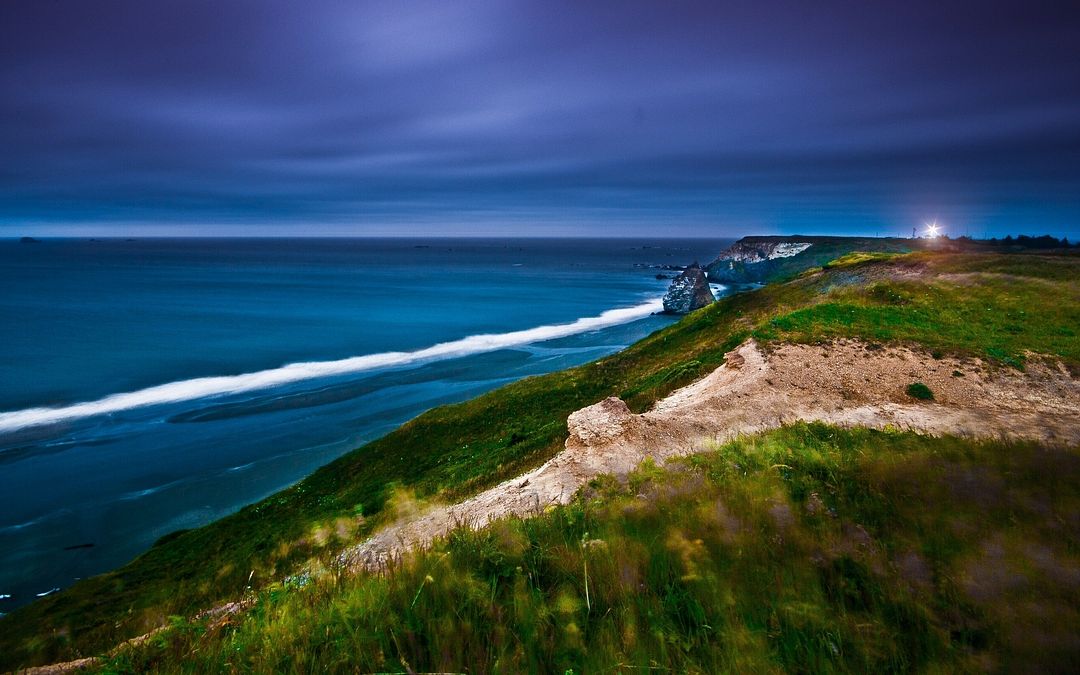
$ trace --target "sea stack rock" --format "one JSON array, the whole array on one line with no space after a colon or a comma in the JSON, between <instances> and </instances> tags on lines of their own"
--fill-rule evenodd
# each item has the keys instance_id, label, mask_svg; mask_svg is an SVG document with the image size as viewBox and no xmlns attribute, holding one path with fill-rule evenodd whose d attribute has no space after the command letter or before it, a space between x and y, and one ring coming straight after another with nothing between
<instances>
[{"instance_id":1,"label":"sea stack rock","mask_svg":"<svg viewBox=\"0 0 1080 675\"><path fill-rule=\"evenodd\" d=\"M664 312L670 314L685 314L709 305L715 300L708 283L704 270L695 262L687 268L673 280L663 300Z\"/></svg>"}]
</instances>

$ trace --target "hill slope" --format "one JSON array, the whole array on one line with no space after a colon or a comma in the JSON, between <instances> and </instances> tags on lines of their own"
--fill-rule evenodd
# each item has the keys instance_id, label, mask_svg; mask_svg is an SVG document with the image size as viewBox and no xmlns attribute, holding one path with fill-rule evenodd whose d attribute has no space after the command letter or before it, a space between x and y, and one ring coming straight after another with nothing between
<instances>
[{"instance_id":1,"label":"hill slope","mask_svg":"<svg viewBox=\"0 0 1080 675\"><path fill-rule=\"evenodd\" d=\"M570 414L566 448L540 467L451 506L435 506L415 515L406 515L338 558L350 566L372 569L448 533L463 522L476 527L505 516L531 517L549 506L567 503L582 486L604 473L621 478L645 460L663 462L739 436L801 421L819 421L842 425L960 435L969 438L1032 439L1056 446L1080 446L1080 382L1061 370L1038 363L1028 365L1026 372L990 367L979 359L936 358L924 351L848 341L822 345L775 345L765 354L753 338L725 356L725 363L707 376L667 396L646 412L635 416L620 399L612 397ZM907 390L916 382L930 395L916 398Z\"/></svg>"},{"instance_id":2,"label":"hill slope","mask_svg":"<svg viewBox=\"0 0 1080 675\"><path fill-rule=\"evenodd\" d=\"M853 259L781 284L729 297L607 359L572 370L522 381L467 403L432 410L384 438L347 455L288 490L210 526L169 538L124 568L88 581L0 619L0 667L14 667L102 653L121 641L167 623L170 615L190 616L207 607L243 596L247 587L268 588L303 566L317 568L394 518L402 495L452 502L538 466L562 449L569 414L608 396L620 396L634 411L643 411L660 398L718 367L728 352L752 335L765 346L856 337L870 343L916 343L944 356L979 357L995 368L1022 367L1038 354L1054 357L1075 370L1080 364L1080 319L1079 258L1067 255L950 255L923 253L887 260Z\"/></svg>"},{"instance_id":3,"label":"hill slope","mask_svg":"<svg viewBox=\"0 0 1080 675\"><path fill-rule=\"evenodd\" d=\"M762 435L744 437L660 469L647 463L624 480L595 479L568 505L526 520L502 520L479 532L459 528L428 550L374 575L329 573L301 587L281 587L261 593L252 612L239 618L180 623L157 639L119 654L105 666L112 671L209 672L221 670L268 672L636 672L644 669L683 672L856 672L1028 670L1065 672L1080 655L1076 626L1080 620L1080 519L1080 452L1025 443L981 442L890 431L846 430L819 424L798 424Z\"/></svg>"}]
</instances>

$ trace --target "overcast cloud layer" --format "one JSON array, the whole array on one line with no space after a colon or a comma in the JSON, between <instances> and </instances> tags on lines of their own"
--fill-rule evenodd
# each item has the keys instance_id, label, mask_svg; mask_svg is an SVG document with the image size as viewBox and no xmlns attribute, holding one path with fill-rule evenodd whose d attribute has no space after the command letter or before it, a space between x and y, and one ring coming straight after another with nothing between
<instances>
[{"instance_id":1,"label":"overcast cloud layer","mask_svg":"<svg viewBox=\"0 0 1080 675\"><path fill-rule=\"evenodd\" d=\"M1080 236L1080 23L1070 2L804 2L377 2L4 0L0 7L0 234L595 234L735 235L753 232L906 232L925 219L939 218L956 234L1045 233Z\"/></svg>"}]
</instances>

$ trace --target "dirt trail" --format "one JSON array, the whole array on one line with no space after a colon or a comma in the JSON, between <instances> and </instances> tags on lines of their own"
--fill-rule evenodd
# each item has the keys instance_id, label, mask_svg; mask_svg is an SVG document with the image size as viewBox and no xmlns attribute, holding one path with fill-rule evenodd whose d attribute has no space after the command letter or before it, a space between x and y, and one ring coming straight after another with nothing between
<instances>
[{"instance_id":1,"label":"dirt trail","mask_svg":"<svg viewBox=\"0 0 1080 675\"><path fill-rule=\"evenodd\" d=\"M726 363L702 379L669 395L646 413L634 415L620 399L610 398L569 415L566 449L535 470L451 506L439 506L385 528L341 555L340 562L350 567L375 569L412 548L424 546L461 523L475 528L507 515L529 516L552 504L565 504L580 487L598 474L624 475L649 456L661 464L668 458L688 454L742 434L765 430L794 421L821 421L844 426L895 427L927 433L979 437L1029 438L1053 445L1080 444L1080 383L1063 368L1033 360L1025 372L989 367L979 360L933 359L929 354L905 348L879 348L856 341L844 341L825 346L785 345L766 352L751 340L727 355ZM908 384L923 381L934 393L935 401L918 403L904 392Z\"/></svg>"}]
</instances>

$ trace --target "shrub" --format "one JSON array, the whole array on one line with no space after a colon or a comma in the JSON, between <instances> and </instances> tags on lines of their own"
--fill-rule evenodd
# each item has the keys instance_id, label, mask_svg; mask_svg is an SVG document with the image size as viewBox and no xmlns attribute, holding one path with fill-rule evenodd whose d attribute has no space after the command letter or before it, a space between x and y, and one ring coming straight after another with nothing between
<instances>
[{"instance_id":1,"label":"shrub","mask_svg":"<svg viewBox=\"0 0 1080 675\"><path fill-rule=\"evenodd\" d=\"M907 386L906 393L913 398L920 400L934 400L933 392L924 384L920 382L915 382Z\"/></svg>"}]
</instances>

